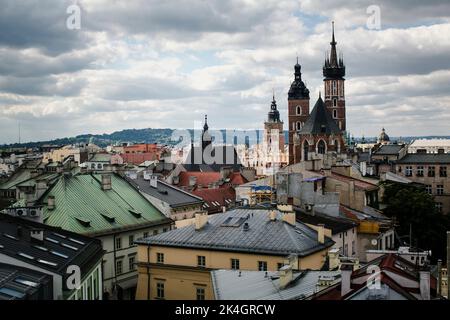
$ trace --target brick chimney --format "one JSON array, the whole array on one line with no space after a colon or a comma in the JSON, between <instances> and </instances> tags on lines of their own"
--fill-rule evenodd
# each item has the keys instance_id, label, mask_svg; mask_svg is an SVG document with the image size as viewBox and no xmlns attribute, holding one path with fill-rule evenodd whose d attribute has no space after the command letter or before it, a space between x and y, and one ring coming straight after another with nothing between
<instances>
[{"instance_id":1,"label":"brick chimney","mask_svg":"<svg viewBox=\"0 0 450 320\"><path fill-rule=\"evenodd\" d=\"M288 223L293 226L295 226L296 222L296 216L294 212L287 212L283 214L282 219L284 221L287 223Z\"/></svg>"},{"instance_id":2,"label":"brick chimney","mask_svg":"<svg viewBox=\"0 0 450 320\"><path fill-rule=\"evenodd\" d=\"M325 240L325 228L323 224L318 224L317 227L317 239L319 243L324 244Z\"/></svg>"},{"instance_id":3,"label":"brick chimney","mask_svg":"<svg viewBox=\"0 0 450 320\"><path fill-rule=\"evenodd\" d=\"M206 214L197 213L196 215L195 213L195 230L200 230L207 224L208 220L208 215Z\"/></svg>"},{"instance_id":4,"label":"brick chimney","mask_svg":"<svg viewBox=\"0 0 450 320\"><path fill-rule=\"evenodd\" d=\"M111 176L110 174L102 174L101 177L101 186L102 190L107 191L112 189L112 185Z\"/></svg>"},{"instance_id":5,"label":"brick chimney","mask_svg":"<svg viewBox=\"0 0 450 320\"><path fill-rule=\"evenodd\" d=\"M279 271L279 283L280 289L284 289L285 288L291 283L293 279L293 275L292 266L290 265L284 265Z\"/></svg>"}]
</instances>

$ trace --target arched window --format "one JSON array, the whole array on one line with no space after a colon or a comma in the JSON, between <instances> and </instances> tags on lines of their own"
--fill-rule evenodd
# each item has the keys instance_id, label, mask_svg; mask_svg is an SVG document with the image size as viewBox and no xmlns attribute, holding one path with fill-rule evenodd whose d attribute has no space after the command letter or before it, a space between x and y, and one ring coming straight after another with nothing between
<instances>
[{"instance_id":1,"label":"arched window","mask_svg":"<svg viewBox=\"0 0 450 320\"><path fill-rule=\"evenodd\" d=\"M303 160L306 160L304 161L308 160L309 144L305 139L303 147L303 151L304 157L303 155Z\"/></svg>"},{"instance_id":2,"label":"arched window","mask_svg":"<svg viewBox=\"0 0 450 320\"><path fill-rule=\"evenodd\" d=\"M297 115L301 115L302 113L301 107L299 106L297 106L296 109L296 113Z\"/></svg>"},{"instance_id":3,"label":"arched window","mask_svg":"<svg viewBox=\"0 0 450 320\"><path fill-rule=\"evenodd\" d=\"M337 107L337 99L335 99L337 98L333 99L333 106L336 107Z\"/></svg>"},{"instance_id":4,"label":"arched window","mask_svg":"<svg viewBox=\"0 0 450 320\"><path fill-rule=\"evenodd\" d=\"M333 87L332 92L333 90L333 95L337 95L337 84L336 80L333 80L333 84L332 85Z\"/></svg>"},{"instance_id":5,"label":"arched window","mask_svg":"<svg viewBox=\"0 0 450 320\"><path fill-rule=\"evenodd\" d=\"M297 130L301 130L301 122L298 121L296 124L296 128Z\"/></svg>"},{"instance_id":6,"label":"arched window","mask_svg":"<svg viewBox=\"0 0 450 320\"><path fill-rule=\"evenodd\" d=\"M335 109L333 109L333 118L335 118L336 120L337 116L337 110Z\"/></svg>"},{"instance_id":7,"label":"arched window","mask_svg":"<svg viewBox=\"0 0 450 320\"><path fill-rule=\"evenodd\" d=\"M318 153L321 154L325 154L326 149L326 145L324 141L322 140L321 139L318 143Z\"/></svg>"}]
</instances>

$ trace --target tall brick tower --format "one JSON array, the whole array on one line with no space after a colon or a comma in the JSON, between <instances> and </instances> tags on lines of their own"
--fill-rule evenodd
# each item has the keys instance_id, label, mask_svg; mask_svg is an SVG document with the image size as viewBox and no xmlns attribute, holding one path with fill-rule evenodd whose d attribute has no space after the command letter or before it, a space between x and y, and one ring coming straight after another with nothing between
<instances>
[{"instance_id":1,"label":"tall brick tower","mask_svg":"<svg viewBox=\"0 0 450 320\"><path fill-rule=\"evenodd\" d=\"M334 30L334 22L332 22L332 41L330 42L331 48L330 56L327 55L323 68L324 84L324 90L325 106L332 116L332 117L336 122L341 131L345 131L346 129L345 93L344 86L345 67L342 54L338 59Z\"/></svg>"},{"instance_id":2,"label":"tall brick tower","mask_svg":"<svg viewBox=\"0 0 450 320\"><path fill-rule=\"evenodd\" d=\"M300 131L309 116L309 102L310 100L309 91L301 78L301 68L297 57L297 62L294 67L294 80L291 85L288 94L288 121L289 129L288 127L289 137L289 164L294 164L294 153L299 153L301 150L294 150L294 134L299 131Z\"/></svg>"}]
</instances>

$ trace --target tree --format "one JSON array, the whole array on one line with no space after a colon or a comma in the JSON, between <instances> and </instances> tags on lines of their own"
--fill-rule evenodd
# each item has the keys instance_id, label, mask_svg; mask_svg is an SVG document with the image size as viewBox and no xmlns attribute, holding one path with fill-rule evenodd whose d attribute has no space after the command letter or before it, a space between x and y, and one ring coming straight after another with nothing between
<instances>
[{"instance_id":1,"label":"tree","mask_svg":"<svg viewBox=\"0 0 450 320\"><path fill-rule=\"evenodd\" d=\"M412 230L412 244L426 250L432 250L432 256L433 260L439 259L445 259L446 253L446 231L450 229L450 221L449 217L438 212L436 209L433 197L426 192L425 189L417 185L404 184L387 181L382 183L384 189L383 202L386 207L383 211L385 215L394 219L398 225L397 230L398 234L403 235L409 235L411 226Z\"/></svg>"}]
</instances>

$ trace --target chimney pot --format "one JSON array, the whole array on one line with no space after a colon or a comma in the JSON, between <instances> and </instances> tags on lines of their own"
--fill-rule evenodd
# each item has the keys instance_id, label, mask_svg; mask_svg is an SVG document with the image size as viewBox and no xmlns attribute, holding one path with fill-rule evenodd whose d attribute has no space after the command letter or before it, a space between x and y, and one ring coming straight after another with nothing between
<instances>
[{"instance_id":1,"label":"chimney pot","mask_svg":"<svg viewBox=\"0 0 450 320\"><path fill-rule=\"evenodd\" d=\"M341 297L345 296L347 293L351 291L351 277L353 270L353 265L351 264L342 264L340 269L341 271Z\"/></svg>"},{"instance_id":2,"label":"chimney pot","mask_svg":"<svg viewBox=\"0 0 450 320\"><path fill-rule=\"evenodd\" d=\"M208 220L208 215L206 214L197 213L196 215L195 213L195 230L200 230L207 224Z\"/></svg>"},{"instance_id":3,"label":"chimney pot","mask_svg":"<svg viewBox=\"0 0 450 320\"><path fill-rule=\"evenodd\" d=\"M56 203L55 196L49 196L47 200L47 204L48 210L53 210L55 209Z\"/></svg>"},{"instance_id":4,"label":"chimney pot","mask_svg":"<svg viewBox=\"0 0 450 320\"><path fill-rule=\"evenodd\" d=\"M325 228L323 224L319 224L317 227L317 233L318 239L317 239L319 243L323 244L325 241L325 237L324 232L325 234Z\"/></svg>"}]
</instances>

